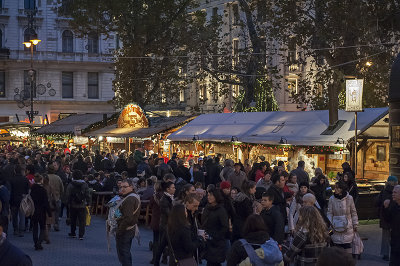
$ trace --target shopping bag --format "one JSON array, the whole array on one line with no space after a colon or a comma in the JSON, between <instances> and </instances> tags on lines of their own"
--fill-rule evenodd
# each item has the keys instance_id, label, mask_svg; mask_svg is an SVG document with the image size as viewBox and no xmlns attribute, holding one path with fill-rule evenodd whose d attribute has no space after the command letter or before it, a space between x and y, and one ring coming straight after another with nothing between
<instances>
[{"instance_id":1,"label":"shopping bag","mask_svg":"<svg viewBox=\"0 0 400 266\"><path fill-rule=\"evenodd\" d=\"M358 233L359 232L355 232L352 244L352 254L358 255L363 253L364 247L363 243Z\"/></svg>"},{"instance_id":2,"label":"shopping bag","mask_svg":"<svg viewBox=\"0 0 400 266\"><path fill-rule=\"evenodd\" d=\"M86 226L89 226L91 222L91 217L90 210L89 206L86 206Z\"/></svg>"}]
</instances>

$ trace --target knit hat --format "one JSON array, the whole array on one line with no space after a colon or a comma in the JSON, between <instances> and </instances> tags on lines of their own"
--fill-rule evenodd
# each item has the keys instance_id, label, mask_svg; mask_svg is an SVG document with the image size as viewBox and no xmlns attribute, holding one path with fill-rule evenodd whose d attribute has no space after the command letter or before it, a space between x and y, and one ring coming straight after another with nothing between
<instances>
[{"instance_id":1,"label":"knit hat","mask_svg":"<svg viewBox=\"0 0 400 266\"><path fill-rule=\"evenodd\" d=\"M231 188L231 186L230 182L226 181L224 181L220 183L220 189L227 189Z\"/></svg>"},{"instance_id":2,"label":"knit hat","mask_svg":"<svg viewBox=\"0 0 400 266\"><path fill-rule=\"evenodd\" d=\"M389 176L387 180L389 182L398 182L398 178L395 176Z\"/></svg>"},{"instance_id":3,"label":"knit hat","mask_svg":"<svg viewBox=\"0 0 400 266\"><path fill-rule=\"evenodd\" d=\"M299 187L299 188L303 186L307 187L309 190L309 183L305 182L300 182Z\"/></svg>"}]
</instances>

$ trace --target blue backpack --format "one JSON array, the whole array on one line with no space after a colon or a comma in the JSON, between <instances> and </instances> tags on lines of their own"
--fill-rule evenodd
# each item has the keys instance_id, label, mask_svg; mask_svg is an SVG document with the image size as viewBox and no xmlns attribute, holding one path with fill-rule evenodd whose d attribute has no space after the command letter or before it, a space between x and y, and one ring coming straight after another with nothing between
<instances>
[{"instance_id":1,"label":"blue backpack","mask_svg":"<svg viewBox=\"0 0 400 266\"><path fill-rule=\"evenodd\" d=\"M275 266L275 265L280 263L283 259L283 257L277 242L271 238L261 245L248 243L245 239L240 239L240 241L245 249L248 256L252 265L255 266ZM264 258L260 258L252 246L253 245L261 246L259 247L263 250L264 256Z\"/></svg>"}]
</instances>

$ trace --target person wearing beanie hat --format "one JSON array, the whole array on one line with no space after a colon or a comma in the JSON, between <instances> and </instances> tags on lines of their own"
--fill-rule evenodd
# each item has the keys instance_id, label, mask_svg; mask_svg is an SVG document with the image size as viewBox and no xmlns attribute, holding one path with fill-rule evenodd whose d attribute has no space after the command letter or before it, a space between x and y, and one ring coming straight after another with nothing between
<instances>
[{"instance_id":1,"label":"person wearing beanie hat","mask_svg":"<svg viewBox=\"0 0 400 266\"><path fill-rule=\"evenodd\" d=\"M308 182L301 182L299 185L299 189L303 186L307 187L308 190L310 187Z\"/></svg>"},{"instance_id":2,"label":"person wearing beanie hat","mask_svg":"<svg viewBox=\"0 0 400 266\"><path fill-rule=\"evenodd\" d=\"M384 208L383 204L385 200L389 199L390 200L392 199L393 189L398 183L398 178L395 176L389 176L387 180L386 184L384 188L380 193L377 199L376 204L378 208L379 212L380 223L379 224L382 229L381 245L381 249L380 254L381 255L383 260L388 261L389 261L390 243L390 225L386 220L384 217Z\"/></svg>"}]
</instances>

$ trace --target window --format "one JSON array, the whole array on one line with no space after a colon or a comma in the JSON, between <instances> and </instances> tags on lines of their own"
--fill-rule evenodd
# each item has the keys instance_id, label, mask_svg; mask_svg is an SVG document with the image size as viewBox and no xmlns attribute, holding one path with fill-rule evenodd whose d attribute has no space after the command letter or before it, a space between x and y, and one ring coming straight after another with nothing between
<instances>
[{"instance_id":1,"label":"window","mask_svg":"<svg viewBox=\"0 0 400 266\"><path fill-rule=\"evenodd\" d=\"M199 88L199 96L201 100L206 101L207 99L206 100L207 96L207 88L206 84L201 84Z\"/></svg>"},{"instance_id":2,"label":"window","mask_svg":"<svg viewBox=\"0 0 400 266\"><path fill-rule=\"evenodd\" d=\"M240 89L239 85L232 85L232 95L235 99L236 98L239 96L240 90Z\"/></svg>"},{"instance_id":3,"label":"window","mask_svg":"<svg viewBox=\"0 0 400 266\"><path fill-rule=\"evenodd\" d=\"M179 98L180 102L184 102L185 100L185 93L184 89L180 89Z\"/></svg>"},{"instance_id":4,"label":"window","mask_svg":"<svg viewBox=\"0 0 400 266\"><path fill-rule=\"evenodd\" d=\"M293 64L295 64L297 60L297 53L296 40L295 38L291 38L289 39L288 48L288 63Z\"/></svg>"},{"instance_id":5,"label":"window","mask_svg":"<svg viewBox=\"0 0 400 266\"><path fill-rule=\"evenodd\" d=\"M73 72L62 72L62 98L73 98Z\"/></svg>"},{"instance_id":6,"label":"window","mask_svg":"<svg viewBox=\"0 0 400 266\"><path fill-rule=\"evenodd\" d=\"M91 99L99 99L99 90L98 77L98 73L96 72L88 72L88 98Z\"/></svg>"},{"instance_id":7,"label":"window","mask_svg":"<svg viewBox=\"0 0 400 266\"><path fill-rule=\"evenodd\" d=\"M218 7L214 7L212 10L212 16L213 18L217 18L218 14Z\"/></svg>"},{"instance_id":8,"label":"window","mask_svg":"<svg viewBox=\"0 0 400 266\"><path fill-rule=\"evenodd\" d=\"M66 53L70 53L73 52L73 33L69 30L65 30L62 35L62 52Z\"/></svg>"},{"instance_id":9,"label":"window","mask_svg":"<svg viewBox=\"0 0 400 266\"><path fill-rule=\"evenodd\" d=\"M384 146L378 145L377 148L377 161L386 161L386 146Z\"/></svg>"},{"instance_id":10,"label":"window","mask_svg":"<svg viewBox=\"0 0 400 266\"><path fill-rule=\"evenodd\" d=\"M238 25L240 21L239 8L238 4L233 4L232 7L233 15L233 19L232 23L237 25L237 23Z\"/></svg>"},{"instance_id":11,"label":"window","mask_svg":"<svg viewBox=\"0 0 400 266\"><path fill-rule=\"evenodd\" d=\"M33 39L37 38L37 35L34 29L27 28L24 32L24 42L28 42ZM30 51L30 48L27 48L24 44L24 50L29 51ZM36 51L36 45L33 45L33 50Z\"/></svg>"},{"instance_id":12,"label":"window","mask_svg":"<svg viewBox=\"0 0 400 266\"><path fill-rule=\"evenodd\" d=\"M217 83L214 88L213 93L213 99L215 102L218 101L219 95L219 89L220 85L221 84Z\"/></svg>"},{"instance_id":13,"label":"window","mask_svg":"<svg viewBox=\"0 0 400 266\"><path fill-rule=\"evenodd\" d=\"M99 39L97 34L93 33L90 33L88 37L88 46L87 44L88 53L98 53L99 51L99 44L98 46Z\"/></svg>"},{"instance_id":14,"label":"window","mask_svg":"<svg viewBox=\"0 0 400 266\"><path fill-rule=\"evenodd\" d=\"M239 60L239 41L238 39L234 39L233 42L232 46L233 60L233 66L236 66L238 64Z\"/></svg>"},{"instance_id":15,"label":"window","mask_svg":"<svg viewBox=\"0 0 400 266\"><path fill-rule=\"evenodd\" d=\"M165 90L163 87L161 90L161 103L166 103L167 101L166 92L165 94Z\"/></svg>"},{"instance_id":16,"label":"window","mask_svg":"<svg viewBox=\"0 0 400 266\"><path fill-rule=\"evenodd\" d=\"M297 78L288 78L288 89L291 95L299 93L298 92L298 82Z\"/></svg>"},{"instance_id":17,"label":"window","mask_svg":"<svg viewBox=\"0 0 400 266\"><path fill-rule=\"evenodd\" d=\"M32 70L24 70L24 97L29 99L30 98L31 86L31 82L32 78L30 74L30 71ZM33 97L36 97L36 71L33 70Z\"/></svg>"},{"instance_id":18,"label":"window","mask_svg":"<svg viewBox=\"0 0 400 266\"><path fill-rule=\"evenodd\" d=\"M2 98L6 96L5 93L5 71L0 71L0 97Z\"/></svg>"},{"instance_id":19,"label":"window","mask_svg":"<svg viewBox=\"0 0 400 266\"><path fill-rule=\"evenodd\" d=\"M31 9L29 10L35 9L35 0L24 0L24 8L27 9Z\"/></svg>"}]
</instances>

